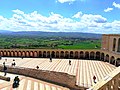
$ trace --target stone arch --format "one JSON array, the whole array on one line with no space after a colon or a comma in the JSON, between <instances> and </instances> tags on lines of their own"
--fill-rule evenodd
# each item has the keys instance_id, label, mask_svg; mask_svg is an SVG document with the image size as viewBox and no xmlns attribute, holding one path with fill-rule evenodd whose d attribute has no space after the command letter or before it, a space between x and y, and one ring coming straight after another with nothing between
<instances>
[{"instance_id":1,"label":"stone arch","mask_svg":"<svg viewBox=\"0 0 120 90\"><path fill-rule=\"evenodd\" d=\"M117 51L120 52L120 37L118 40L118 46Z\"/></svg>"},{"instance_id":2,"label":"stone arch","mask_svg":"<svg viewBox=\"0 0 120 90\"><path fill-rule=\"evenodd\" d=\"M15 55L14 51L11 51L11 56L14 57Z\"/></svg>"},{"instance_id":3,"label":"stone arch","mask_svg":"<svg viewBox=\"0 0 120 90\"><path fill-rule=\"evenodd\" d=\"M96 53L96 60L100 60L100 52L98 50Z\"/></svg>"},{"instance_id":4,"label":"stone arch","mask_svg":"<svg viewBox=\"0 0 120 90\"><path fill-rule=\"evenodd\" d=\"M75 57L73 57L77 59L78 57L78 51L75 51Z\"/></svg>"},{"instance_id":5,"label":"stone arch","mask_svg":"<svg viewBox=\"0 0 120 90\"><path fill-rule=\"evenodd\" d=\"M70 58L73 58L73 51L70 51Z\"/></svg>"},{"instance_id":6,"label":"stone arch","mask_svg":"<svg viewBox=\"0 0 120 90\"><path fill-rule=\"evenodd\" d=\"M53 50L51 53L52 58L55 58L55 52Z\"/></svg>"},{"instance_id":7,"label":"stone arch","mask_svg":"<svg viewBox=\"0 0 120 90\"><path fill-rule=\"evenodd\" d=\"M7 55L8 57L11 56L11 52L9 51L7 51Z\"/></svg>"},{"instance_id":8,"label":"stone arch","mask_svg":"<svg viewBox=\"0 0 120 90\"><path fill-rule=\"evenodd\" d=\"M42 57L42 53L43 52L39 51L39 57Z\"/></svg>"},{"instance_id":9,"label":"stone arch","mask_svg":"<svg viewBox=\"0 0 120 90\"><path fill-rule=\"evenodd\" d=\"M43 58L46 58L46 51L43 51Z\"/></svg>"},{"instance_id":10,"label":"stone arch","mask_svg":"<svg viewBox=\"0 0 120 90\"><path fill-rule=\"evenodd\" d=\"M116 63L117 68L119 65L120 67L120 58L117 58Z\"/></svg>"},{"instance_id":11,"label":"stone arch","mask_svg":"<svg viewBox=\"0 0 120 90\"><path fill-rule=\"evenodd\" d=\"M15 58L16 57L18 57L18 52L16 50L14 53Z\"/></svg>"},{"instance_id":12,"label":"stone arch","mask_svg":"<svg viewBox=\"0 0 120 90\"><path fill-rule=\"evenodd\" d=\"M105 58L105 62L109 62L109 55L107 54Z\"/></svg>"},{"instance_id":13,"label":"stone arch","mask_svg":"<svg viewBox=\"0 0 120 90\"><path fill-rule=\"evenodd\" d=\"M38 57L38 52L36 51L34 51L33 55L35 56L33 57Z\"/></svg>"},{"instance_id":14,"label":"stone arch","mask_svg":"<svg viewBox=\"0 0 120 90\"><path fill-rule=\"evenodd\" d=\"M95 58L95 54L92 50L92 52L90 52L90 59L94 60Z\"/></svg>"},{"instance_id":15,"label":"stone arch","mask_svg":"<svg viewBox=\"0 0 120 90\"><path fill-rule=\"evenodd\" d=\"M7 56L7 51L4 51L4 56Z\"/></svg>"},{"instance_id":16,"label":"stone arch","mask_svg":"<svg viewBox=\"0 0 120 90\"><path fill-rule=\"evenodd\" d=\"M22 57L26 57L26 55L25 51L22 51Z\"/></svg>"},{"instance_id":17,"label":"stone arch","mask_svg":"<svg viewBox=\"0 0 120 90\"><path fill-rule=\"evenodd\" d=\"M26 51L26 57L30 57L30 55L29 51Z\"/></svg>"},{"instance_id":18,"label":"stone arch","mask_svg":"<svg viewBox=\"0 0 120 90\"><path fill-rule=\"evenodd\" d=\"M104 53L101 53L101 60L104 61L104 57L105 57Z\"/></svg>"},{"instance_id":19,"label":"stone arch","mask_svg":"<svg viewBox=\"0 0 120 90\"><path fill-rule=\"evenodd\" d=\"M47 58L50 58L50 51L47 51Z\"/></svg>"},{"instance_id":20,"label":"stone arch","mask_svg":"<svg viewBox=\"0 0 120 90\"><path fill-rule=\"evenodd\" d=\"M30 56L30 57L34 57L34 53L36 52L31 51L29 52Z\"/></svg>"},{"instance_id":21,"label":"stone arch","mask_svg":"<svg viewBox=\"0 0 120 90\"><path fill-rule=\"evenodd\" d=\"M115 51L116 45L116 38L114 38L113 41L113 51Z\"/></svg>"},{"instance_id":22,"label":"stone arch","mask_svg":"<svg viewBox=\"0 0 120 90\"><path fill-rule=\"evenodd\" d=\"M2 51L0 51L0 56L4 56L4 52Z\"/></svg>"},{"instance_id":23,"label":"stone arch","mask_svg":"<svg viewBox=\"0 0 120 90\"><path fill-rule=\"evenodd\" d=\"M64 51L61 51L60 56L62 58L64 58Z\"/></svg>"},{"instance_id":24,"label":"stone arch","mask_svg":"<svg viewBox=\"0 0 120 90\"><path fill-rule=\"evenodd\" d=\"M82 51L80 51L80 59L84 59L84 52Z\"/></svg>"},{"instance_id":25,"label":"stone arch","mask_svg":"<svg viewBox=\"0 0 120 90\"><path fill-rule=\"evenodd\" d=\"M59 58L59 51L56 51L56 58Z\"/></svg>"},{"instance_id":26,"label":"stone arch","mask_svg":"<svg viewBox=\"0 0 120 90\"><path fill-rule=\"evenodd\" d=\"M69 56L69 52L67 51L65 51L65 58L67 58L68 60Z\"/></svg>"},{"instance_id":27,"label":"stone arch","mask_svg":"<svg viewBox=\"0 0 120 90\"><path fill-rule=\"evenodd\" d=\"M114 56L111 56L110 61L111 64L115 65L115 60Z\"/></svg>"},{"instance_id":28,"label":"stone arch","mask_svg":"<svg viewBox=\"0 0 120 90\"><path fill-rule=\"evenodd\" d=\"M87 50L85 53L85 59L89 59L89 52Z\"/></svg>"},{"instance_id":29,"label":"stone arch","mask_svg":"<svg viewBox=\"0 0 120 90\"><path fill-rule=\"evenodd\" d=\"M18 56L21 57L22 56L22 52L20 51L18 51Z\"/></svg>"}]
</instances>

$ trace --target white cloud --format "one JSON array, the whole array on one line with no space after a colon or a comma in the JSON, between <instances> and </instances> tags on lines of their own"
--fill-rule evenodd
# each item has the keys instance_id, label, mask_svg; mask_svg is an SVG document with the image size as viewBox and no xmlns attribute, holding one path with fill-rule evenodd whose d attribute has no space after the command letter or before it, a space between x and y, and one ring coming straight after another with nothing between
<instances>
[{"instance_id":1,"label":"white cloud","mask_svg":"<svg viewBox=\"0 0 120 90\"><path fill-rule=\"evenodd\" d=\"M120 9L120 4L118 4L114 2L113 1L113 6Z\"/></svg>"},{"instance_id":2,"label":"white cloud","mask_svg":"<svg viewBox=\"0 0 120 90\"><path fill-rule=\"evenodd\" d=\"M81 18L82 23L83 22L87 22L92 23L92 22L101 23L106 23L107 21L108 20L100 15L96 15L88 14L84 14Z\"/></svg>"},{"instance_id":3,"label":"white cloud","mask_svg":"<svg viewBox=\"0 0 120 90\"><path fill-rule=\"evenodd\" d=\"M67 2L70 3L75 1L77 0L58 0L58 2L63 3Z\"/></svg>"},{"instance_id":4,"label":"white cloud","mask_svg":"<svg viewBox=\"0 0 120 90\"><path fill-rule=\"evenodd\" d=\"M73 17L72 15L72 18L81 18L82 14L82 12L80 12L76 13Z\"/></svg>"},{"instance_id":5,"label":"white cloud","mask_svg":"<svg viewBox=\"0 0 120 90\"><path fill-rule=\"evenodd\" d=\"M58 14L51 12L48 17L44 16L40 14L36 11L27 14L22 11L18 10L13 10L14 13L12 17L10 18L5 18L4 16L0 16L0 30L4 30L21 31L47 31L54 32L52 31L58 32L62 31L63 32L82 32L105 33L118 33L120 29L120 21L114 20L116 21L111 22L107 22L107 19L104 17L100 15L86 14L79 12L71 17L67 18L59 14ZM75 19L78 18L77 20Z\"/></svg>"},{"instance_id":6,"label":"white cloud","mask_svg":"<svg viewBox=\"0 0 120 90\"><path fill-rule=\"evenodd\" d=\"M108 8L103 11L105 12L109 12L113 10L113 8L109 8L108 6Z\"/></svg>"}]
</instances>

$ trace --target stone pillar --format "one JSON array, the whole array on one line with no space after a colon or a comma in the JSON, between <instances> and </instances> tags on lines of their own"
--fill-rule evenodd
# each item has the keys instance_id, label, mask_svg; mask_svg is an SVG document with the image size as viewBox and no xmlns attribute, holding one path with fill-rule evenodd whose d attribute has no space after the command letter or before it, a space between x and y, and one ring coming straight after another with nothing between
<instances>
[{"instance_id":1,"label":"stone pillar","mask_svg":"<svg viewBox=\"0 0 120 90\"><path fill-rule=\"evenodd\" d=\"M118 46L118 38L116 38L116 43L115 52L117 52Z\"/></svg>"}]
</instances>

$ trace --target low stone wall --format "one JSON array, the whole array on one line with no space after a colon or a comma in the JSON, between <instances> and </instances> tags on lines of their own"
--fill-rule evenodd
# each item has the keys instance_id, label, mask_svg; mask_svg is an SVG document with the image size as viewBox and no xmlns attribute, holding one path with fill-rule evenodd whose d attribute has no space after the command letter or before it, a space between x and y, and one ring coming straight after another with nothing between
<instances>
[{"instance_id":1,"label":"low stone wall","mask_svg":"<svg viewBox=\"0 0 120 90\"><path fill-rule=\"evenodd\" d=\"M39 70L35 69L25 68L20 67L16 67L6 66L8 67L7 72L17 74L23 75L39 79L49 82L50 82L61 85L67 87L68 87L74 90L86 90L82 87L80 87L76 86L76 77L72 75L66 74L68 73L59 72L44 70L37 69ZM0 71L3 71L3 66L0 66Z\"/></svg>"},{"instance_id":2,"label":"low stone wall","mask_svg":"<svg viewBox=\"0 0 120 90\"><path fill-rule=\"evenodd\" d=\"M10 77L1 76L0 74L0 79L7 81L10 81Z\"/></svg>"}]
</instances>

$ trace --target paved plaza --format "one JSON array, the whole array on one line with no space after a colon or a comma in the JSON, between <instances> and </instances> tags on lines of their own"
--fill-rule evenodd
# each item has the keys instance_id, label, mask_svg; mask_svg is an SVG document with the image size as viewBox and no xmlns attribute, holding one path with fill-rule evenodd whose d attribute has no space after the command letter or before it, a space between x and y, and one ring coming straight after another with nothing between
<instances>
[{"instance_id":1,"label":"paved plaza","mask_svg":"<svg viewBox=\"0 0 120 90\"><path fill-rule=\"evenodd\" d=\"M48 58L16 58L7 58L5 57L0 60L0 64L3 64L4 61L7 64L5 65L10 65L14 62L13 59L15 60L16 66L30 68L36 68L36 66L39 66L39 69L52 71L63 72L76 76L76 85L89 88L90 87L93 85L94 85L93 78L94 74L96 76L96 80L97 82L103 78L107 76L107 74L114 70L116 67L106 62L93 60L88 60L74 59L70 59L71 61L71 65L69 65L69 59L52 59L52 63ZM20 87L16 90L67 90L69 89L65 88L52 84L35 79L23 76L21 76ZM1 87L2 86L7 84L4 84L5 80L4 83L1 79L0 84L0 89L1 90L12 90L10 89L6 89L6 88L10 88L10 84L7 82L5 82L9 84L8 87ZM46 88L44 89L39 89L40 88ZM4 89L1 89L1 88L5 88ZM7 60L7 61L5 60L6 58ZM35 88L36 88L38 89L34 89ZM31 88L28 88L29 87ZM22 89L19 89L20 88ZM28 89L25 89L26 88Z\"/></svg>"}]
</instances>

